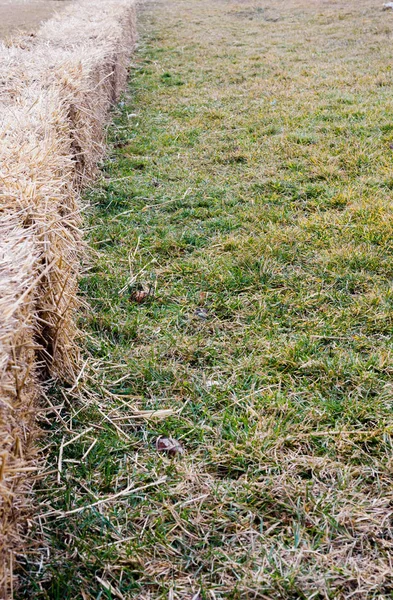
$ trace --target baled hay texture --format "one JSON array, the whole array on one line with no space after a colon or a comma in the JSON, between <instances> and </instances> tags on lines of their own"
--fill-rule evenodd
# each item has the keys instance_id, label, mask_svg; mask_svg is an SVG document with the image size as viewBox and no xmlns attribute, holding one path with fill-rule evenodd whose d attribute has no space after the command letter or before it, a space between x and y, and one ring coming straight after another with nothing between
<instances>
[{"instance_id":1,"label":"baled hay texture","mask_svg":"<svg viewBox=\"0 0 393 600\"><path fill-rule=\"evenodd\" d=\"M0 598L7 597L12 577L13 554L20 552L25 517L24 502L28 485L25 474L34 468L32 443L39 375L50 375L72 381L78 368L77 329L74 319L77 306L77 285L81 246L79 189L94 174L94 166L102 151L103 127L110 105L116 100L126 80L128 59L135 39L134 0L82 0L43 26L34 38L19 39L18 46L0 47L0 290Z\"/></svg>"},{"instance_id":2,"label":"baled hay texture","mask_svg":"<svg viewBox=\"0 0 393 600\"><path fill-rule=\"evenodd\" d=\"M0 370L1 383L0 426L1 443L0 448L0 548L3 567L0 572L0 597L5 599L11 582L12 568L12 547L18 547L21 533L19 530L18 513L23 512L24 496L27 490L24 475L32 468L31 453L27 462L24 453L29 450L30 441L34 430L34 417L37 389L34 372L35 345L34 340L34 304L37 254L31 229L21 229L18 219L3 217L0 222L2 235L0 239Z\"/></svg>"}]
</instances>

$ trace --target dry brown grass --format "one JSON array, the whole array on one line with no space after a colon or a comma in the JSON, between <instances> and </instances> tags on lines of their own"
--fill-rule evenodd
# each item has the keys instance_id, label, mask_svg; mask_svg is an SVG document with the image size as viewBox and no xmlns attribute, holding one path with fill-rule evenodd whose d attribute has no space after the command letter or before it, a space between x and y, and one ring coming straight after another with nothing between
<instances>
[{"instance_id":1,"label":"dry brown grass","mask_svg":"<svg viewBox=\"0 0 393 600\"><path fill-rule=\"evenodd\" d=\"M102 151L102 130L109 108L116 99L126 80L128 58L135 39L134 2L127 0L81 0L43 26L36 36L20 39L16 45L0 47L1 110L0 119L1 206L0 221L1 234L0 259L0 457L0 596L7 597L12 579L13 554L20 549L24 528L28 483L25 475L34 468L34 446L30 443L37 434L34 423L37 410L38 379L49 376L71 381L75 376L79 363L76 341L78 334L74 319L81 248L79 190L94 174L94 166Z\"/></svg>"}]
</instances>

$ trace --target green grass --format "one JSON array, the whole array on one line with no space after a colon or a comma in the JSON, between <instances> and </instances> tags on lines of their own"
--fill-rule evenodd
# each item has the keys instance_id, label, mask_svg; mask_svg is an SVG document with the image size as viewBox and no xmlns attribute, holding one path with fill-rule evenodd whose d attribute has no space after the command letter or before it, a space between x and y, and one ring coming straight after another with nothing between
<instances>
[{"instance_id":1,"label":"green grass","mask_svg":"<svg viewBox=\"0 0 393 600\"><path fill-rule=\"evenodd\" d=\"M121 598L190 600L200 590L201 599L286 598L392 598L393 582L389 560L392 544L392 464L393 153L392 19L369 0L333 5L279 0L272 8L221 0L170 0L143 11L141 44L132 69L128 92L113 114L108 153L98 183L87 193L89 240L94 252L91 267L80 286L91 307L81 315L89 360L81 392L53 389L51 399L70 431L59 421L49 429L49 463L57 470L60 446L91 427L82 437L64 447L60 484L55 473L36 489L44 512L59 511L40 520L50 548L50 559L38 549L26 564L20 597L60 599ZM171 436L182 442L186 454L171 458L155 451L158 436ZM152 487L58 519L61 514L125 490L130 485ZM173 409L173 415L142 419L137 411ZM134 302L137 289L151 291L145 303Z\"/></svg>"}]
</instances>

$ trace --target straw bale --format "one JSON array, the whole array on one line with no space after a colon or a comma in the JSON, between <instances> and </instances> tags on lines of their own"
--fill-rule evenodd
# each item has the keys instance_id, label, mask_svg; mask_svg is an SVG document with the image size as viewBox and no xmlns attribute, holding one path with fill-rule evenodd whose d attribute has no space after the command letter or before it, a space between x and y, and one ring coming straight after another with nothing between
<instances>
[{"instance_id":1,"label":"straw bale","mask_svg":"<svg viewBox=\"0 0 393 600\"><path fill-rule=\"evenodd\" d=\"M40 381L49 376L72 381L78 369L79 359L75 313L78 307L77 288L82 242L79 194L82 186L94 175L95 165L103 150L103 128L110 106L118 97L126 81L128 60L135 40L135 9L133 0L80 0L44 25L34 37L20 38L13 46L0 45L0 596L6 598L11 584L14 555L21 551L26 518L26 499L29 486L27 474L34 464L34 440L38 434L35 420Z\"/></svg>"},{"instance_id":2,"label":"straw bale","mask_svg":"<svg viewBox=\"0 0 393 600\"><path fill-rule=\"evenodd\" d=\"M16 218L5 216L0 219L1 236L0 243L0 371L1 384L0 421L0 545L1 557L4 565L0 572L0 597L5 599L12 574L12 549L19 546L22 533L20 529L21 522L18 518L25 503L26 481L22 473L32 464L31 439L34 434L34 417L36 408L37 388L34 359L35 349L34 332L34 307L35 303L34 282L36 275L35 263L38 257L31 230L20 227Z\"/></svg>"}]
</instances>

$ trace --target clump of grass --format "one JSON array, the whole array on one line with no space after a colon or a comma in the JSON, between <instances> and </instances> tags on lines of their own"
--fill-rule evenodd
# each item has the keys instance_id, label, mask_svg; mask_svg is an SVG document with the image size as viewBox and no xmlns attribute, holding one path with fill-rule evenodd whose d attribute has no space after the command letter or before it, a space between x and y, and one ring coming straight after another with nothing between
<instances>
[{"instance_id":1,"label":"clump of grass","mask_svg":"<svg viewBox=\"0 0 393 600\"><path fill-rule=\"evenodd\" d=\"M390 120L392 85L389 73L392 50L384 15L368 0L343 8L292 1L278 2L271 18L246 19L240 28L239 12L256 11L245 3L172 0L143 13L144 34L126 97L114 113L108 157L102 167L102 179L89 193L90 242L96 257L81 287L92 308L82 315L92 367L84 369L84 402L71 401L78 391L54 390L50 398L59 418L48 456L56 471L38 492L47 506L40 522L52 545L51 558L38 568L26 567L26 587L38 598L191 598L199 592L200 598L388 598L393 586L389 559L392 543L391 515L392 393L392 215L390 173L392 165ZM187 453L173 457L158 453L155 442L160 435L180 440ZM154 290L143 303L135 301L135 290Z\"/></svg>"}]
</instances>

